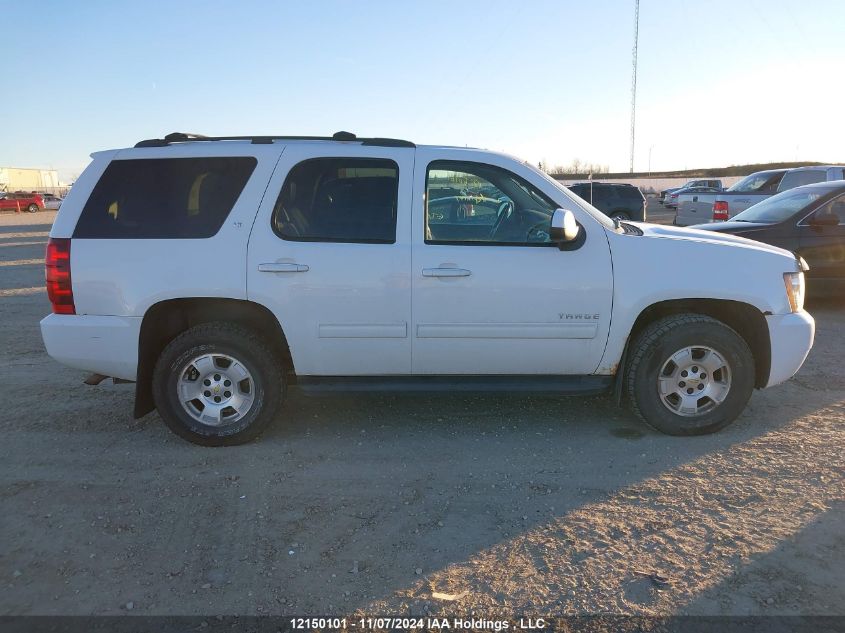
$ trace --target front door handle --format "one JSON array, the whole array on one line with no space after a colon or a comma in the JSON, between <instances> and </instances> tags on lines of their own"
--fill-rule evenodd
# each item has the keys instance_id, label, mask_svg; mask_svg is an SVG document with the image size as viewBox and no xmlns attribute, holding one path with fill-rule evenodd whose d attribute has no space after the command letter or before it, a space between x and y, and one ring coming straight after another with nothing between
<instances>
[{"instance_id":1,"label":"front door handle","mask_svg":"<svg viewBox=\"0 0 845 633\"><path fill-rule=\"evenodd\" d=\"M261 272L281 273L294 272L306 272L310 269L308 265L292 263L279 263L276 262L272 263L262 263L258 265L258 271Z\"/></svg>"},{"instance_id":2,"label":"front door handle","mask_svg":"<svg viewBox=\"0 0 845 633\"><path fill-rule=\"evenodd\" d=\"M458 268L426 268L422 270L423 277L465 277L471 275L471 271L466 269Z\"/></svg>"}]
</instances>

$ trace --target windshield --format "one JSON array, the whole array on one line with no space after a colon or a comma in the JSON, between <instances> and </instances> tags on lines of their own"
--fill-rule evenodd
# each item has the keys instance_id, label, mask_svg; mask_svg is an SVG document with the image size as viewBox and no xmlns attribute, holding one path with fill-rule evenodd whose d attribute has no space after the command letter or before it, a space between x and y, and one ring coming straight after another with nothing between
<instances>
[{"instance_id":1,"label":"windshield","mask_svg":"<svg viewBox=\"0 0 845 633\"><path fill-rule=\"evenodd\" d=\"M615 224L609 217L590 204L585 200L578 198L579 205L583 208L599 222L608 229L615 230ZM567 199L571 199L575 194L564 185L530 163L525 162L524 165L553 185L557 189L564 193Z\"/></svg>"},{"instance_id":2,"label":"windshield","mask_svg":"<svg viewBox=\"0 0 845 633\"><path fill-rule=\"evenodd\" d=\"M766 199L752 206L735 216L732 220L737 221L773 224L786 220L831 191L830 188L813 187L809 189L799 190L790 190Z\"/></svg>"},{"instance_id":3,"label":"windshield","mask_svg":"<svg viewBox=\"0 0 845 633\"><path fill-rule=\"evenodd\" d=\"M760 172L750 175L744 178L730 187L727 191L732 192L764 192L770 189L774 191L783 176L783 172Z\"/></svg>"}]
</instances>

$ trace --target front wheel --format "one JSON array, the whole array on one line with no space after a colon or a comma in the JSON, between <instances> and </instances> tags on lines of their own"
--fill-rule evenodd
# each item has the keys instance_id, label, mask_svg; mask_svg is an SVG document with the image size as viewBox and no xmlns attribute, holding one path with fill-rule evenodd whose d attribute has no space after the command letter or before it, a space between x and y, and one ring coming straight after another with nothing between
<instances>
[{"instance_id":1,"label":"front wheel","mask_svg":"<svg viewBox=\"0 0 845 633\"><path fill-rule=\"evenodd\" d=\"M273 420L281 405L285 386L282 368L263 340L241 326L225 323L209 323L196 326L181 334L168 344L157 361L153 376L153 395L158 410L165 424L177 435L196 444L214 446L243 444L257 437Z\"/></svg>"},{"instance_id":2,"label":"front wheel","mask_svg":"<svg viewBox=\"0 0 845 633\"><path fill-rule=\"evenodd\" d=\"M36 213L39 209L39 208L35 203L31 204L27 207L27 211L30 213Z\"/></svg>"},{"instance_id":3,"label":"front wheel","mask_svg":"<svg viewBox=\"0 0 845 633\"><path fill-rule=\"evenodd\" d=\"M650 426L669 435L685 436L712 433L726 427L740 415L748 401L754 386L755 374L754 358L745 340L726 324L707 316L695 314L679 314L666 317L648 325L632 344L627 372L627 391L635 413Z\"/></svg>"},{"instance_id":4,"label":"front wheel","mask_svg":"<svg viewBox=\"0 0 845 633\"><path fill-rule=\"evenodd\" d=\"M630 221L630 217L628 213L622 212L616 211L618 212L613 212L610 216L610 218L615 220L622 221Z\"/></svg>"}]
</instances>

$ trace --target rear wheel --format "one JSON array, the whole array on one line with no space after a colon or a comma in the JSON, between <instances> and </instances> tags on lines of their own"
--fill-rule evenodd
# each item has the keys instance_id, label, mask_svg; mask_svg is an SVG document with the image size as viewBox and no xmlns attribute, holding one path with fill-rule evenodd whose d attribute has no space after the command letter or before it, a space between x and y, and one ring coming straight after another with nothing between
<instances>
[{"instance_id":1,"label":"rear wheel","mask_svg":"<svg viewBox=\"0 0 845 633\"><path fill-rule=\"evenodd\" d=\"M636 414L652 427L667 434L685 436L712 433L728 425L738 417L746 405L754 386L755 369L753 356L745 340L724 323L704 315L680 314L661 319L649 325L632 344L627 376L628 394Z\"/></svg>"},{"instance_id":2,"label":"rear wheel","mask_svg":"<svg viewBox=\"0 0 845 633\"><path fill-rule=\"evenodd\" d=\"M617 211L610 214L610 218L615 219L619 221L630 221L630 215L626 212Z\"/></svg>"},{"instance_id":3,"label":"rear wheel","mask_svg":"<svg viewBox=\"0 0 845 633\"><path fill-rule=\"evenodd\" d=\"M281 405L285 386L283 369L264 341L241 326L225 323L210 323L196 326L176 337L164 350L158 360L153 374L153 394L157 408L166 425L175 433L193 443L208 446L233 445L247 442L258 436L273 420Z\"/></svg>"}]
</instances>

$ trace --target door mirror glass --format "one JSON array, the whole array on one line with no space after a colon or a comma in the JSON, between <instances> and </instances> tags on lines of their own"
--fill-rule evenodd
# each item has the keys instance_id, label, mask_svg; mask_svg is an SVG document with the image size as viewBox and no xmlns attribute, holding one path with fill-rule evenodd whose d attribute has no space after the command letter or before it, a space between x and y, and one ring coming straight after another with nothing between
<instances>
[{"instance_id":1,"label":"door mirror glass","mask_svg":"<svg viewBox=\"0 0 845 633\"><path fill-rule=\"evenodd\" d=\"M581 228L577 223L573 212L569 210L559 208L554 211L551 222L550 231L550 237L552 241L560 243L571 243L578 239L580 234Z\"/></svg>"}]
</instances>

